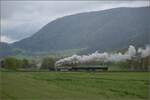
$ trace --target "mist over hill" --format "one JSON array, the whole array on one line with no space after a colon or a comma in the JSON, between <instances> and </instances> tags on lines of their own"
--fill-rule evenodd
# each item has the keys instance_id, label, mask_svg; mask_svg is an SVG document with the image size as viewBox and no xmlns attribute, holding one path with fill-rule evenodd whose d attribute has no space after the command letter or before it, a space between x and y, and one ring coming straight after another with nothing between
<instances>
[{"instance_id":1,"label":"mist over hill","mask_svg":"<svg viewBox=\"0 0 150 100\"><path fill-rule=\"evenodd\" d=\"M101 11L90 12L77 14L63 17L55 20L51 22L46 25L33 35L30 37L16 42L12 44L11 45L12 48L17 48L30 52L45 52L58 51L71 49L82 48L86 48L85 52L94 52L97 50L101 52L106 51L119 50L125 48L126 48L130 45L138 46L144 46L145 44L149 44L150 34L149 36L150 30L150 7L141 7L139 8L117 8Z\"/></svg>"}]
</instances>

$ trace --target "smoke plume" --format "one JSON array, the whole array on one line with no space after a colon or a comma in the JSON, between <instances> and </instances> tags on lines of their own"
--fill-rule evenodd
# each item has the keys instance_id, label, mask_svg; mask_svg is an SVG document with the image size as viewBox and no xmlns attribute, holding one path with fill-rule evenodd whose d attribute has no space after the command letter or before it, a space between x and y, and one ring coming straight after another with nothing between
<instances>
[{"instance_id":1,"label":"smoke plume","mask_svg":"<svg viewBox=\"0 0 150 100\"><path fill-rule=\"evenodd\" d=\"M145 57L150 55L150 47L148 46L144 49L140 48L139 47L138 52L136 50L134 46L130 45L128 49L125 53L117 52L119 53L111 53L103 52L105 53L100 53L96 51L97 52L87 55L72 55L71 57L67 57L63 59L58 60L55 64L57 65L55 66L59 66L67 64L81 64L88 63L96 61L111 62L115 62L124 61L132 59L132 57L135 57L137 53L139 53L141 54L141 57Z\"/></svg>"},{"instance_id":2,"label":"smoke plume","mask_svg":"<svg viewBox=\"0 0 150 100\"><path fill-rule=\"evenodd\" d=\"M141 53L141 57L145 57L150 56L150 46L146 46L146 48L145 49L141 48L138 49L138 53Z\"/></svg>"}]
</instances>

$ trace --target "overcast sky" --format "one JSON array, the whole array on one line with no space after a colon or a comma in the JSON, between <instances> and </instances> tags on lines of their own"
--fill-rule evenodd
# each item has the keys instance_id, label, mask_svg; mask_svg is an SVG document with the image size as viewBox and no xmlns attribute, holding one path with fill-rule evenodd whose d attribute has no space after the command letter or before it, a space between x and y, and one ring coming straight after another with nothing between
<instances>
[{"instance_id":1,"label":"overcast sky","mask_svg":"<svg viewBox=\"0 0 150 100\"><path fill-rule=\"evenodd\" d=\"M40 29L43 26L56 18L77 13L92 11L104 10L107 9L119 7L139 7L148 6L148 1L144 1L142 0L140 1L95 1L1 1L1 41L6 42L12 43L13 42L27 37L30 36Z\"/></svg>"}]
</instances>

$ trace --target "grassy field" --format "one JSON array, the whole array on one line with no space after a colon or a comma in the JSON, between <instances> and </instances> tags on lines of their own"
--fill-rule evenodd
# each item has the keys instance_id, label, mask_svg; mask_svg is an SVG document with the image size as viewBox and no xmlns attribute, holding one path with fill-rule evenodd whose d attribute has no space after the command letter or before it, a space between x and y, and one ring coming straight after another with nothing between
<instances>
[{"instance_id":1,"label":"grassy field","mask_svg":"<svg viewBox=\"0 0 150 100\"><path fill-rule=\"evenodd\" d=\"M147 72L95 72L97 73L92 72L88 73L84 72L0 72L0 100L148 100L149 96L149 73Z\"/></svg>"}]
</instances>

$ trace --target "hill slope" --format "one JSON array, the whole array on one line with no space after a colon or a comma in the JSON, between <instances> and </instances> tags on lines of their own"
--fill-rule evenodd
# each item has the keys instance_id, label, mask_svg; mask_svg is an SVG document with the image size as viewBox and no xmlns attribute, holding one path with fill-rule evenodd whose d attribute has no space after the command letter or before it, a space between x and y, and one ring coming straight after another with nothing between
<instances>
[{"instance_id":1,"label":"hill slope","mask_svg":"<svg viewBox=\"0 0 150 100\"><path fill-rule=\"evenodd\" d=\"M36 52L53 51L70 49L79 48L87 48L88 52L94 52L95 50L104 51L116 50L128 47L131 44L137 46L142 46L149 43L150 24L149 19L150 21L150 7L142 7L140 8L117 8L108 10L93 12L84 13L67 16L57 19L49 23L32 36L12 44L12 47L23 49L27 51Z\"/></svg>"},{"instance_id":2,"label":"hill slope","mask_svg":"<svg viewBox=\"0 0 150 100\"><path fill-rule=\"evenodd\" d=\"M4 42L0 42L0 58L6 55L12 55L13 53L12 49L10 45Z\"/></svg>"}]
</instances>

